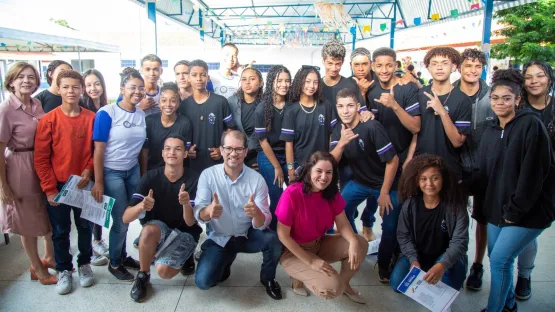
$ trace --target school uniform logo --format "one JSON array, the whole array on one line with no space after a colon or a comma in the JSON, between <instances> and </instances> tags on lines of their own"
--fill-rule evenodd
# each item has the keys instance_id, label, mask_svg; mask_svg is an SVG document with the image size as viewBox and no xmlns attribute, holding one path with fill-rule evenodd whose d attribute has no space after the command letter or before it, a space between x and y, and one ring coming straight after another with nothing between
<instances>
[{"instance_id":1,"label":"school uniform logo","mask_svg":"<svg viewBox=\"0 0 555 312\"><path fill-rule=\"evenodd\" d=\"M208 116L208 120L210 124L214 125L216 120L216 118L215 114L211 113Z\"/></svg>"},{"instance_id":2,"label":"school uniform logo","mask_svg":"<svg viewBox=\"0 0 555 312\"><path fill-rule=\"evenodd\" d=\"M124 125L125 128L131 128L132 126L132 124L128 121L124 121L123 125Z\"/></svg>"},{"instance_id":3,"label":"school uniform logo","mask_svg":"<svg viewBox=\"0 0 555 312\"><path fill-rule=\"evenodd\" d=\"M364 143L362 139L359 139L358 142L360 147L363 151L365 150L364 147Z\"/></svg>"},{"instance_id":4,"label":"school uniform logo","mask_svg":"<svg viewBox=\"0 0 555 312\"><path fill-rule=\"evenodd\" d=\"M320 114L318 118L319 123L322 127L323 126L325 122L325 118L323 114Z\"/></svg>"}]
</instances>

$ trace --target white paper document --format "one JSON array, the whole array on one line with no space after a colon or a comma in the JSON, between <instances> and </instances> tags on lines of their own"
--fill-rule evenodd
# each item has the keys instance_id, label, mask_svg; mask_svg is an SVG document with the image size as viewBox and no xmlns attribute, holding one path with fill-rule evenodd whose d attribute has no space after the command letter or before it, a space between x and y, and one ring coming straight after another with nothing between
<instances>
[{"instance_id":1,"label":"white paper document","mask_svg":"<svg viewBox=\"0 0 555 312\"><path fill-rule=\"evenodd\" d=\"M108 228L110 223L110 217L111 211L116 200L103 194L103 200L100 204L93 198L90 191L92 188L94 183L91 181L84 189L79 189L77 186L81 179L81 177L76 175L72 175L57 196L54 201L58 203L64 204L82 209L81 217L94 223Z\"/></svg>"},{"instance_id":2,"label":"white paper document","mask_svg":"<svg viewBox=\"0 0 555 312\"><path fill-rule=\"evenodd\" d=\"M436 312L440 312L449 311L449 308L460 292L454 289L440 281L434 285L430 284L423 279L423 276L427 273L416 267L413 267L402 282L397 289L406 295L422 305L431 311Z\"/></svg>"}]
</instances>

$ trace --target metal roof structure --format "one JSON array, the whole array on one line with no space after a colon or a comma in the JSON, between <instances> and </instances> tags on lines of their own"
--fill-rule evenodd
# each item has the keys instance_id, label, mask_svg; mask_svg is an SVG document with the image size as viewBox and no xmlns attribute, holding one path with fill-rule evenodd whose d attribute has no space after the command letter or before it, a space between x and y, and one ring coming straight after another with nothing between
<instances>
[{"instance_id":1,"label":"metal roof structure","mask_svg":"<svg viewBox=\"0 0 555 312\"><path fill-rule=\"evenodd\" d=\"M353 23L350 27L334 29L323 24L315 9L315 1L297 0L292 1L275 0L156 0L156 11L178 22L198 30L201 37L208 36L222 42L257 45L281 45L290 42L299 45L321 45L331 39L336 39L348 43L388 34L396 30L432 23L443 22L465 16L482 15L485 0L359 0L323 1L335 4L342 4L345 12L351 16ZM494 10L504 9L535 1L525 0L494 0ZM144 5L146 0L129 0Z\"/></svg>"}]
</instances>

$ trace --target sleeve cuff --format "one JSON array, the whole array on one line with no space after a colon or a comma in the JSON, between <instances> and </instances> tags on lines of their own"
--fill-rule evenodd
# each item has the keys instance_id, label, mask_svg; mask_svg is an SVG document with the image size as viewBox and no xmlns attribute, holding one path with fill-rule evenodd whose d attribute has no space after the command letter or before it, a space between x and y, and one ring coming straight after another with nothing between
<instances>
[{"instance_id":1,"label":"sleeve cuff","mask_svg":"<svg viewBox=\"0 0 555 312\"><path fill-rule=\"evenodd\" d=\"M205 221L200 218L200 212L207 207L201 207L203 208L195 209L195 218L199 223L200 224L206 224L210 223L211 220Z\"/></svg>"}]
</instances>

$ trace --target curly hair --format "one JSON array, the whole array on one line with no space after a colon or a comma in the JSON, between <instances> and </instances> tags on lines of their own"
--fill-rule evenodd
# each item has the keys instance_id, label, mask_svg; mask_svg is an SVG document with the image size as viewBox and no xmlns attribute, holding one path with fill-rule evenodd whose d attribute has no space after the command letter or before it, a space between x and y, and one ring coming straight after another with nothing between
<instances>
[{"instance_id":1,"label":"curly hair","mask_svg":"<svg viewBox=\"0 0 555 312\"><path fill-rule=\"evenodd\" d=\"M166 82L166 84L165 82L160 90L160 94L162 94L164 92L169 90L170 91L174 92L174 97L176 97L179 103L179 88L177 84L173 82Z\"/></svg>"},{"instance_id":2,"label":"curly hair","mask_svg":"<svg viewBox=\"0 0 555 312\"><path fill-rule=\"evenodd\" d=\"M452 63L459 67L462 62L461 58L461 54L455 49L450 47L436 47L427 52L424 58L424 63L426 67L428 67L432 58L438 56L442 56L446 57L450 59Z\"/></svg>"},{"instance_id":3,"label":"curly hair","mask_svg":"<svg viewBox=\"0 0 555 312\"><path fill-rule=\"evenodd\" d=\"M56 85L60 86L62 78L71 78L80 81L81 86L84 87L84 85L85 85L83 76L78 72L74 70L68 70L60 73L57 77L56 81Z\"/></svg>"},{"instance_id":4,"label":"curly hair","mask_svg":"<svg viewBox=\"0 0 555 312\"><path fill-rule=\"evenodd\" d=\"M555 76L551 67L548 63L544 61L535 60L529 62L524 66L523 70L524 76L528 68L532 66L536 66L543 70L544 74L548 77L548 88L545 97L545 108L550 104L548 103L550 94L552 94L555 80ZM551 114L551 119L549 124L545 125L547 129L552 142L555 142L555 111L552 107ZM528 99L528 91L524 87L522 91L524 104L527 106L530 106Z\"/></svg>"},{"instance_id":5,"label":"curly hair","mask_svg":"<svg viewBox=\"0 0 555 312\"><path fill-rule=\"evenodd\" d=\"M309 66L304 66L298 70L293 80L292 85L290 89L290 97L291 103L295 103L300 101L301 96L302 92L305 82L307 76L311 73L315 73L319 82L317 90L313 96L315 100L319 103L324 103L324 98L323 93L321 85L322 83L321 76L319 72L315 67Z\"/></svg>"},{"instance_id":6,"label":"curly hair","mask_svg":"<svg viewBox=\"0 0 555 312\"><path fill-rule=\"evenodd\" d=\"M48 65L46 73L46 78L47 82L51 87L53 77L51 77L56 69L58 67L62 65L66 65L73 69L73 67L68 63L62 60L54 60Z\"/></svg>"},{"instance_id":7,"label":"curly hair","mask_svg":"<svg viewBox=\"0 0 555 312\"><path fill-rule=\"evenodd\" d=\"M484 52L476 48L467 48L462 52L461 57L461 63L468 59L474 61L474 60L478 60L483 66L487 66L487 61L486 56Z\"/></svg>"},{"instance_id":8,"label":"curly hair","mask_svg":"<svg viewBox=\"0 0 555 312\"><path fill-rule=\"evenodd\" d=\"M342 44L335 40L330 40L323 46L321 54L323 60L324 60L328 57L335 58L343 60L345 59L346 51L345 47Z\"/></svg>"},{"instance_id":9,"label":"curly hair","mask_svg":"<svg viewBox=\"0 0 555 312\"><path fill-rule=\"evenodd\" d=\"M251 70L255 72L257 74L260 84L258 91L255 97L255 101L253 102L257 103L261 101L263 97L263 88L264 90L263 81L263 77L261 71L253 67L246 67L241 74L241 79L246 71ZM235 95L236 95L238 100L238 104L242 102L245 102L245 99L244 92L241 87L239 87Z\"/></svg>"},{"instance_id":10,"label":"curly hair","mask_svg":"<svg viewBox=\"0 0 555 312\"><path fill-rule=\"evenodd\" d=\"M339 179L338 165L337 162L333 156L329 152L323 151L317 151L310 156L301 167L300 173L297 177L293 182L302 182L303 184L302 188L305 194L309 194L312 188L311 175L311 171L314 166L320 161L329 161L332 165L332 180L328 186L322 191L322 197L331 202L339 191L338 183Z\"/></svg>"},{"instance_id":11,"label":"curly hair","mask_svg":"<svg viewBox=\"0 0 555 312\"><path fill-rule=\"evenodd\" d=\"M509 88L513 94L517 97L521 96L525 80L519 69L507 69L505 70L498 70L493 74L492 81L491 91L493 92L496 88L501 86Z\"/></svg>"},{"instance_id":12,"label":"curly hair","mask_svg":"<svg viewBox=\"0 0 555 312\"><path fill-rule=\"evenodd\" d=\"M280 65L276 65L271 67L267 75L266 84L263 97L264 107L264 123L267 131L270 131L274 114L274 106L276 98L275 89L274 85L276 81L281 73L287 73L291 80L291 74L289 70L284 66ZM289 102L290 90L288 90L285 99L286 104Z\"/></svg>"},{"instance_id":13,"label":"curly hair","mask_svg":"<svg viewBox=\"0 0 555 312\"><path fill-rule=\"evenodd\" d=\"M411 197L423 194L419 184L419 178L424 171L430 168L437 168L440 172L443 180L442 187L440 191L440 200L455 214L460 210L464 210L467 204L466 199L457 181L455 173L449 169L442 158L435 155L423 154L413 158L404 170L399 180L398 191L399 200L404 201Z\"/></svg>"},{"instance_id":14,"label":"curly hair","mask_svg":"<svg viewBox=\"0 0 555 312\"><path fill-rule=\"evenodd\" d=\"M127 81L131 79L138 79L144 82L144 80L140 73L136 69L131 67L128 67L124 69L120 75L121 80L120 87L124 87Z\"/></svg>"}]
</instances>

